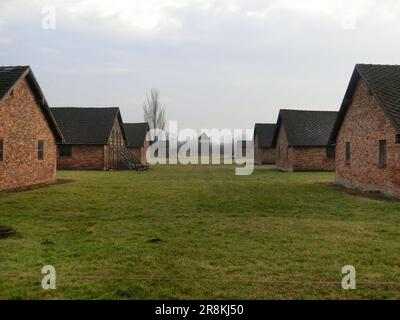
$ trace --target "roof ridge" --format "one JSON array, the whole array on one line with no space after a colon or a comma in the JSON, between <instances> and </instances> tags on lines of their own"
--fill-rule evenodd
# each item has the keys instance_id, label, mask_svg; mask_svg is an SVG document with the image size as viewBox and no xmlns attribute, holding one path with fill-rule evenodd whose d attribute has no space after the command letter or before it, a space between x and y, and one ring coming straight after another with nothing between
<instances>
[{"instance_id":1,"label":"roof ridge","mask_svg":"<svg viewBox=\"0 0 400 320\"><path fill-rule=\"evenodd\" d=\"M400 64L375 64L369 63L371 64L363 63L359 63L355 65L358 66L385 66L396 67L400 67Z\"/></svg>"},{"instance_id":2,"label":"roof ridge","mask_svg":"<svg viewBox=\"0 0 400 320\"><path fill-rule=\"evenodd\" d=\"M119 109L119 107L62 107L54 106L50 108L53 109L82 109L82 110L84 109L88 110L86 109Z\"/></svg>"},{"instance_id":3,"label":"roof ridge","mask_svg":"<svg viewBox=\"0 0 400 320\"><path fill-rule=\"evenodd\" d=\"M30 68L30 66L28 65L7 65L3 66L0 66L0 68Z\"/></svg>"},{"instance_id":4,"label":"roof ridge","mask_svg":"<svg viewBox=\"0 0 400 320\"><path fill-rule=\"evenodd\" d=\"M330 110L315 110L299 109L280 109L280 111L284 111L299 112L333 112L331 113L335 112L339 112L338 111Z\"/></svg>"}]
</instances>

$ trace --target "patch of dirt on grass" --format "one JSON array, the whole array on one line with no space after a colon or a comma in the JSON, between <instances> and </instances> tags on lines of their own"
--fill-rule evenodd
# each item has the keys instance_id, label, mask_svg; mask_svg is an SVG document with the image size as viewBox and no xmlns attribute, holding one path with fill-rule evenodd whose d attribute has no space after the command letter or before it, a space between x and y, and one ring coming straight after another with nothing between
<instances>
[{"instance_id":1,"label":"patch of dirt on grass","mask_svg":"<svg viewBox=\"0 0 400 320\"><path fill-rule=\"evenodd\" d=\"M162 239L158 238L153 238L155 239L151 239L146 242L150 243L158 243L162 242Z\"/></svg>"},{"instance_id":2,"label":"patch of dirt on grass","mask_svg":"<svg viewBox=\"0 0 400 320\"><path fill-rule=\"evenodd\" d=\"M45 241L41 242L41 245L54 245L56 244L52 241L48 240L43 240Z\"/></svg>"},{"instance_id":3,"label":"patch of dirt on grass","mask_svg":"<svg viewBox=\"0 0 400 320\"><path fill-rule=\"evenodd\" d=\"M13 236L15 234L15 230L13 228L6 226L0 226L0 239L4 239Z\"/></svg>"},{"instance_id":4,"label":"patch of dirt on grass","mask_svg":"<svg viewBox=\"0 0 400 320\"><path fill-rule=\"evenodd\" d=\"M326 182L328 183L318 183L318 185L328 187L333 190L339 192L344 193L361 198L367 201L389 202L399 202L399 199L392 197L387 196L379 192L363 191L356 189L347 188L331 182Z\"/></svg>"}]
</instances>

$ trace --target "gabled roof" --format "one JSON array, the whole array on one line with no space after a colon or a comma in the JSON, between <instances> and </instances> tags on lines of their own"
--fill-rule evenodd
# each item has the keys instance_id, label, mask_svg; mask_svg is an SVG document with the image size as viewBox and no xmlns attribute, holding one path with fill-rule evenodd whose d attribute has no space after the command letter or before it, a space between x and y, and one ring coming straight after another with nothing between
<instances>
[{"instance_id":1,"label":"gabled roof","mask_svg":"<svg viewBox=\"0 0 400 320\"><path fill-rule=\"evenodd\" d=\"M280 111L274 135L273 145L276 146L278 135L283 124L287 137L289 146L300 147L323 147L328 146L331 133L338 114L338 112L332 111L317 111L291 110L284 109Z\"/></svg>"},{"instance_id":2,"label":"gabled roof","mask_svg":"<svg viewBox=\"0 0 400 320\"><path fill-rule=\"evenodd\" d=\"M131 148L139 147L143 147L145 142L146 136L149 131L149 125L146 121L145 123L124 123L123 125L125 133L127 140L127 147L133 147Z\"/></svg>"},{"instance_id":3,"label":"gabled roof","mask_svg":"<svg viewBox=\"0 0 400 320\"><path fill-rule=\"evenodd\" d=\"M58 142L62 142L63 138L62 134L51 112L49 106L39 85L30 67L28 66L8 66L4 67L0 67L0 106L4 101L11 93L18 84L24 79L26 79L46 119L55 137Z\"/></svg>"},{"instance_id":4,"label":"gabled roof","mask_svg":"<svg viewBox=\"0 0 400 320\"><path fill-rule=\"evenodd\" d=\"M395 129L400 133L400 65L383 65L361 64L357 64L355 68L340 109L337 121L332 132L331 141L335 141L340 128L348 109L351 104L353 95L361 78L365 81L371 92L376 98L382 107Z\"/></svg>"},{"instance_id":5,"label":"gabled roof","mask_svg":"<svg viewBox=\"0 0 400 320\"><path fill-rule=\"evenodd\" d=\"M18 81L20 79L25 75L26 75L29 70L29 66L18 66L14 67L0 67L0 99L2 99L6 96L8 92L12 90L12 89Z\"/></svg>"},{"instance_id":6,"label":"gabled roof","mask_svg":"<svg viewBox=\"0 0 400 320\"><path fill-rule=\"evenodd\" d=\"M53 107L51 110L65 138L65 144L84 145L106 145L110 137L113 126L116 119L118 119L122 129L122 119L119 108L115 107L109 108L96 108L92 107L88 108L64 107Z\"/></svg>"},{"instance_id":7,"label":"gabled roof","mask_svg":"<svg viewBox=\"0 0 400 320\"><path fill-rule=\"evenodd\" d=\"M254 138L257 134L258 138L259 146L262 148L272 148L273 138L276 125L277 124L265 124L257 123L259 124L255 124L254 134Z\"/></svg>"}]
</instances>

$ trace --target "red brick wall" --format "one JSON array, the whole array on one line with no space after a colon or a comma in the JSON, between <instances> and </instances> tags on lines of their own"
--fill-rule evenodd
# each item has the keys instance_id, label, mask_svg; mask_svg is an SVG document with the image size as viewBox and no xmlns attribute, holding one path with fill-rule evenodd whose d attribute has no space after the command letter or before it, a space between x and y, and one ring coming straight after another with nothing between
<instances>
[{"instance_id":1,"label":"red brick wall","mask_svg":"<svg viewBox=\"0 0 400 320\"><path fill-rule=\"evenodd\" d=\"M4 161L0 163L0 190L20 188L55 180L56 176L56 143L55 138L41 109L36 100L27 82L23 79L14 90L13 95L8 97L0 106L0 137L4 142ZM38 160L38 140L44 140L44 160Z\"/></svg>"},{"instance_id":2,"label":"red brick wall","mask_svg":"<svg viewBox=\"0 0 400 320\"><path fill-rule=\"evenodd\" d=\"M275 164L276 158L276 152L274 148L263 148L260 150L261 156L261 164Z\"/></svg>"},{"instance_id":3,"label":"red brick wall","mask_svg":"<svg viewBox=\"0 0 400 320\"><path fill-rule=\"evenodd\" d=\"M328 159L327 157L326 148L307 147L303 148L295 147L297 148L293 148L293 171L335 171L335 159Z\"/></svg>"},{"instance_id":4,"label":"red brick wall","mask_svg":"<svg viewBox=\"0 0 400 320\"><path fill-rule=\"evenodd\" d=\"M149 142L146 140L144 143L144 147L140 148L128 148L128 149L133 155L133 156L143 164L147 164L148 162L146 157L146 153L149 147Z\"/></svg>"},{"instance_id":5,"label":"red brick wall","mask_svg":"<svg viewBox=\"0 0 400 320\"><path fill-rule=\"evenodd\" d=\"M258 135L255 136L254 147L254 156L255 164L275 164L276 156L275 148L262 148L259 146L259 142Z\"/></svg>"},{"instance_id":6,"label":"red brick wall","mask_svg":"<svg viewBox=\"0 0 400 320\"><path fill-rule=\"evenodd\" d=\"M278 169L284 171L335 171L335 159L328 159L325 146L321 148L315 147L288 147L288 142L284 126L282 125L278 136L276 154L276 164Z\"/></svg>"},{"instance_id":7,"label":"red brick wall","mask_svg":"<svg viewBox=\"0 0 400 320\"><path fill-rule=\"evenodd\" d=\"M254 138L254 160L255 164L262 164L262 149L259 145L259 140L258 135L255 135Z\"/></svg>"},{"instance_id":8,"label":"red brick wall","mask_svg":"<svg viewBox=\"0 0 400 320\"><path fill-rule=\"evenodd\" d=\"M100 145L72 145L72 157L62 157L58 156L57 161L57 168L61 170L105 170L107 169L105 161L105 146Z\"/></svg>"},{"instance_id":9,"label":"red brick wall","mask_svg":"<svg viewBox=\"0 0 400 320\"><path fill-rule=\"evenodd\" d=\"M337 148L336 155L337 159L336 174L336 182L342 185L372 191L380 191L389 195L400 196L400 145L396 144L396 131L392 126L390 122L379 103L373 95L369 94L369 89L365 82L361 80L356 88L351 105L350 105L337 138ZM381 168L379 165L379 140L387 140L387 149L388 147L387 159L388 163L387 168ZM350 165L346 165L345 156L345 146L346 142L351 142L351 158Z\"/></svg>"},{"instance_id":10,"label":"red brick wall","mask_svg":"<svg viewBox=\"0 0 400 320\"><path fill-rule=\"evenodd\" d=\"M143 154L142 149L144 148L136 148L130 147L132 148L128 148L128 149L132 154L138 161L142 161L142 154ZM144 162L140 162L142 163Z\"/></svg>"},{"instance_id":11,"label":"red brick wall","mask_svg":"<svg viewBox=\"0 0 400 320\"><path fill-rule=\"evenodd\" d=\"M283 125L282 125L279 130L276 148L276 165L279 170L284 171L293 171L293 148L288 148L288 142L285 130Z\"/></svg>"}]
</instances>

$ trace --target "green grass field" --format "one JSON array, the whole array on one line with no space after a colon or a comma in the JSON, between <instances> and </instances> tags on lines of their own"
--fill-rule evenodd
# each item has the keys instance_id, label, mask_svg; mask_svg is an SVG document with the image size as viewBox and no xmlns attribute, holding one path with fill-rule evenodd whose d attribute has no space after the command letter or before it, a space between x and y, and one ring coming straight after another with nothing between
<instances>
[{"instance_id":1,"label":"green grass field","mask_svg":"<svg viewBox=\"0 0 400 320\"><path fill-rule=\"evenodd\" d=\"M246 177L234 176L234 166L159 166L148 172L59 172L60 179L74 179L72 183L20 193L0 196L0 224L14 227L17 233L13 238L0 240L0 299L339 299L400 298L400 202L377 200L350 195L333 189L328 183L333 181L334 175L330 173L280 173L269 167L258 167L253 175ZM49 264L55 266L57 273L57 289L46 291L41 288L41 267ZM341 288L342 267L349 264L357 268L357 290L345 291Z\"/></svg>"}]
</instances>

